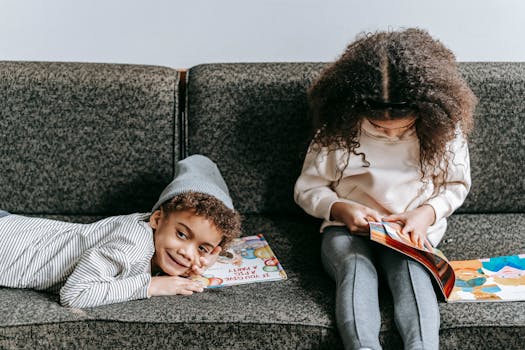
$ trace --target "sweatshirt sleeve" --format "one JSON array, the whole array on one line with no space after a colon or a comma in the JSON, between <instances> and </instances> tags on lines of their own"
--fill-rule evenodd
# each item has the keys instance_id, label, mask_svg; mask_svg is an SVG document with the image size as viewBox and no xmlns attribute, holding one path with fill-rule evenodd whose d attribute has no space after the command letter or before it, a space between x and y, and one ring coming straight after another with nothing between
<instances>
[{"instance_id":1,"label":"sweatshirt sleeve","mask_svg":"<svg viewBox=\"0 0 525 350\"><path fill-rule=\"evenodd\" d=\"M112 244L88 250L80 259L65 284L60 291L60 301L63 306L79 308L93 307L108 304L139 299L149 298L147 292L151 279L151 275L147 269L139 269L130 262L130 253L121 247Z\"/></svg>"},{"instance_id":2,"label":"sweatshirt sleeve","mask_svg":"<svg viewBox=\"0 0 525 350\"><path fill-rule=\"evenodd\" d=\"M337 165L338 151L328 151L325 147L316 152L310 148L305 158L301 174L296 182L294 190L294 198L296 203L306 212L310 215L330 221L331 208L334 203L339 202L345 202L354 203L345 199L341 199L332 188L332 183L338 180Z\"/></svg>"},{"instance_id":3,"label":"sweatshirt sleeve","mask_svg":"<svg viewBox=\"0 0 525 350\"><path fill-rule=\"evenodd\" d=\"M447 167L448 172L445 185L447 185L442 187L437 195L429 199L425 204L431 205L435 211L436 217L435 223L444 218L450 216L455 210L461 206L467 196L471 186L470 167L469 152L467 142L459 131L457 137L450 143L451 156Z\"/></svg>"}]
</instances>

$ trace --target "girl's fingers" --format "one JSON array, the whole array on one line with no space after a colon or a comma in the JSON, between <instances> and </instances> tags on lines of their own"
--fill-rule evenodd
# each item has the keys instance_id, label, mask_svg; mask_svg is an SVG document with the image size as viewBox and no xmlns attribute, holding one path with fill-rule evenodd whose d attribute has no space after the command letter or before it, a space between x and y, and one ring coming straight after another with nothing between
<instances>
[{"instance_id":1,"label":"girl's fingers","mask_svg":"<svg viewBox=\"0 0 525 350\"><path fill-rule=\"evenodd\" d=\"M418 248L423 249L424 249L424 242L421 236L418 236Z\"/></svg>"},{"instance_id":2,"label":"girl's fingers","mask_svg":"<svg viewBox=\"0 0 525 350\"><path fill-rule=\"evenodd\" d=\"M417 247L420 247L419 236L413 229L409 227L407 229L405 225L402 230L401 232L409 237L410 242Z\"/></svg>"},{"instance_id":3,"label":"girl's fingers","mask_svg":"<svg viewBox=\"0 0 525 350\"><path fill-rule=\"evenodd\" d=\"M383 221L392 222L401 221L403 220L401 215L397 214L392 214L394 215L389 215L385 217L382 218Z\"/></svg>"},{"instance_id":4,"label":"girl's fingers","mask_svg":"<svg viewBox=\"0 0 525 350\"><path fill-rule=\"evenodd\" d=\"M433 251L433 247L429 240L427 239L429 238L425 238L424 240L424 244L426 248L427 249L431 252Z\"/></svg>"},{"instance_id":5,"label":"girl's fingers","mask_svg":"<svg viewBox=\"0 0 525 350\"><path fill-rule=\"evenodd\" d=\"M352 223L348 227L352 233L356 233L360 231L365 230L368 228L368 221L363 217L356 217Z\"/></svg>"},{"instance_id":6,"label":"girl's fingers","mask_svg":"<svg viewBox=\"0 0 525 350\"><path fill-rule=\"evenodd\" d=\"M417 247L424 250L427 249L426 245L428 241L427 240L425 235L423 234L418 233L414 232L413 235L416 238L414 239Z\"/></svg>"},{"instance_id":7,"label":"girl's fingers","mask_svg":"<svg viewBox=\"0 0 525 350\"><path fill-rule=\"evenodd\" d=\"M356 227L357 226L361 228L367 227L368 225L368 220L364 217L360 218L356 223Z\"/></svg>"},{"instance_id":8,"label":"girl's fingers","mask_svg":"<svg viewBox=\"0 0 525 350\"><path fill-rule=\"evenodd\" d=\"M434 248L428 239L429 238L425 236L425 239L423 243L426 249L430 252L434 251Z\"/></svg>"},{"instance_id":9,"label":"girl's fingers","mask_svg":"<svg viewBox=\"0 0 525 350\"><path fill-rule=\"evenodd\" d=\"M379 222L381 221L381 217L377 211L373 210L368 208L365 213L365 219L368 221L374 221Z\"/></svg>"},{"instance_id":10,"label":"girl's fingers","mask_svg":"<svg viewBox=\"0 0 525 350\"><path fill-rule=\"evenodd\" d=\"M401 228L401 234L408 235L409 235L412 237L414 236L414 234L410 235L411 231L412 232L413 232L413 228L411 226L407 225L406 225Z\"/></svg>"}]
</instances>

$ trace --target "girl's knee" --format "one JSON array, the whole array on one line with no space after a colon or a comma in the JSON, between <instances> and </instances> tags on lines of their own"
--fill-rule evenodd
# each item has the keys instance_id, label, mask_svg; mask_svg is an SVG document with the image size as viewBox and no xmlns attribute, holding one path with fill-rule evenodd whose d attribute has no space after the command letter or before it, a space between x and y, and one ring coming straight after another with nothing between
<instances>
[{"instance_id":1,"label":"girl's knee","mask_svg":"<svg viewBox=\"0 0 525 350\"><path fill-rule=\"evenodd\" d=\"M354 278L365 278L373 280L377 280L377 273L376 268L373 262L369 257L361 255L356 253L351 253L353 254L349 254L339 261L335 266L336 274L340 280L351 276Z\"/></svg>"}]
</instances>

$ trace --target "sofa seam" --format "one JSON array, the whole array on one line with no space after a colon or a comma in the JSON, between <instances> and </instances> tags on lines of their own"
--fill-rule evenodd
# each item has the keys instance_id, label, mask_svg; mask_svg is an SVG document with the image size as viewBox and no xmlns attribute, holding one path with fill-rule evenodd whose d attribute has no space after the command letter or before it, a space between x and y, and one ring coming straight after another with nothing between
<instances>
[{"instance_id":1,"label":"sofa seam","mask_svg":"<svg viewBox=\"0 0 525 350\"><path fill-rule=\"evenodd\" d=\"M176 122L178 125L178 136L175 132L174 135L177 135L179 139L178 146L178 151L179 159L175 158L175 162L179 160L187 157L188 140L187 115L187 101L188 103L187 94L187 90L189 71L188 69L178 69L179 76L178 87L178 94L177 98L178 108L178 112L176 118Z\"/></svg>"},{"instance_id":2,"label":"sofa seam","mask_svg":"<svg viewBox=\"0 0 525 350\"><path fill-rule=\"evenodd\" d=\"M223 322L213 321L209 322L203 321L176 321L172 322L160 321L137 321L115 320L111 320L96 318L92 319L76 320L69 320L33 323L9 325L3 325L2 328L24 327L31 326L37 326L59 324L93 322L101 322L106 323L113 322L117 323L156 324L178 324L182 323L187 324L242 324L253 325L257 324L262 325L277 325L302 326L320 328L337 331L337 325L330 326L326 325L316 325L305 323L290 323L268 322ZM495 323L493 324L484 324L482 325L474 324L455 326L440 327L440 332L446 330L451 330L465 328L492 328L496 327L505 328L521 328L525 327L525 323L522 325L503 325L500 323ZM392 329L380 330L381 333L396 331L393 327Z\"/></svg>"}]
</instances>

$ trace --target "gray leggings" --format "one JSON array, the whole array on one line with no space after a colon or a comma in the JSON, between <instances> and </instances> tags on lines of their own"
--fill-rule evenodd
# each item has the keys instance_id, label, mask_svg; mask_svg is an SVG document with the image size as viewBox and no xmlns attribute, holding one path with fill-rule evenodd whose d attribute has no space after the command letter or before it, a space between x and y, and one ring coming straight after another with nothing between
<instances>
[{"instance_id":1,"label":"gray leggings","mask_svg":"<svg viewBox=\"0 0 525 350\"><path fill-rule=\"evenodd\" d=\"M407 257L391 249L385 248L366 238L350 235L346 228L331 226L324 230L321 252L324 268L336 282L336 321L346 350L363 348L380 349L379 336L381 322L378 293L378 275L375 260L384 273L393 296L395 322L403 340L405 349L439 349L439 327L440 321L438 304L430 277L423 266Z\"/></svg>"}]
</instances>

